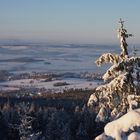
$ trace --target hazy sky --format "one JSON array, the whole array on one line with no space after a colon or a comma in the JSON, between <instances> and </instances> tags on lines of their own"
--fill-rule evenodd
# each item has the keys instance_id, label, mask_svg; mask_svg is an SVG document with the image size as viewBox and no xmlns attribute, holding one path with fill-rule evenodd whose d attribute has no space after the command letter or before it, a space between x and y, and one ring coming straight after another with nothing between
<instances>
[{"instance_id":1,"label":"hazy sky","mask_svg":"<svg viewBox=\"0 0 140 140\"><path fill-rule=\"evenodd\" d=\"M121 16L125 21L126 28L128 28L128 32L132 33L136 36L132 39L129 39L130 42L140 43L140 0L0 0L0 39L27 39L40 40L60 42L67 42L74 43L72 42L91 43L114 43L118 42L116 32L118 26L117 22Z\"/></svg>"}]
</instances>

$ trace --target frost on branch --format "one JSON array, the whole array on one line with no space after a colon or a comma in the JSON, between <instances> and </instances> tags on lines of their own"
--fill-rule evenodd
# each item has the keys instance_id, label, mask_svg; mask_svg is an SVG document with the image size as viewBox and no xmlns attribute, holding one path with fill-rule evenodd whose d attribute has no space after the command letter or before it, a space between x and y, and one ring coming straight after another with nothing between
<instances>
[{"instance_id":1,"label":"frost on branch","mask_svg":"<svg viewBox=\"0 0 140 140\"><path fill-rule=\"evenodd\" d=\"M130 77L129 73L125 73L125 74L120 75L114 79L109 83L98 87L96 89L97 92L103 92L104 94L102 95L107 96L110 94L112 94L116 91L118 92L122 92L126 91L127 93L128 89L128 86L133 86L133 82L131 78Z\"/></svg>"},{"instance_id":2,"label":"frost on branch","mask_svg":"<svg viewBox=\"0 0 140 140\"><path fill-rule=\"evenodd\" d=\"M126 71L133 72L134 68L134 66L138 68L140 65L140 57L130 57L132 58L128 58L126 59L121 61L120 63L112 65L103 76L102 78L106 81L112 78L114 78L121 74L121 73Z\"/></svg>"},{"instance_id":3,"label":"frost on branch","mask_svg":"<svg viewBox=\"0 0 140 140\"><path fill-rule=\"evenodd\" d=\"M112 78L117 77L120 73L119 74L118 64L113 64L115 65L112 65L102 77L104 81L106 81Z\"/></svg>"},{"instance_id":4,"label":"frost on branch","mask_svg":"<svg viewBox=\"0 0 140 140\"><path fill-rule=\"evenodd\" d=\"M97 66L101 66L102 64L107 63L117 64L123 59L118 55L116 54L106 53L102 55L96 60L95 64L96 62Z\"/></svg>"}]
</instances>

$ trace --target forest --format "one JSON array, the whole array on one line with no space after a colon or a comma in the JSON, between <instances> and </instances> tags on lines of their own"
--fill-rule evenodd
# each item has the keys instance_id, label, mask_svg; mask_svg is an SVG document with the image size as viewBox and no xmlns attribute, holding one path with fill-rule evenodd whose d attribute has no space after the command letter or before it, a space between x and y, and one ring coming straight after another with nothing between
<instances>
[{"instance_id":1,"label":"forest","mask_svg":"<svg viewBox=\"0 0 140 140\"><path fill-rule=\"evenodd\" d=\"M104 128L105 123L101 122L95 122L95 118L97 114L95 113L93 108L89 108L86 106L89 97L93 91L77 91L70 91L72 92L62 94L60 93L52 95L48 95L47 97L35 98L28 97L24 98L17 99L16 97L0 97L0 138L3 140L92 140L103 131L103 126Z\"/></svg>"}]
</instances>

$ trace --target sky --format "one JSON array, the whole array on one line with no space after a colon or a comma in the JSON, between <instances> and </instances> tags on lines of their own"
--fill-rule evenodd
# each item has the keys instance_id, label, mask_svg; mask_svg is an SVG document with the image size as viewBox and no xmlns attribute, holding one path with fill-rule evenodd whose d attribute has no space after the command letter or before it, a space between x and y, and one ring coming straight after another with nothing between
<instances>
[{"instance_id":1,"label":"sky","mask_svg":"<svg viewBox=\"0 0 140 140\"><path fill-rule=\"evenodd\" d=\"M0 0L0 39L16 39L33 40L53 42L83 43L94 43L103 44L116 43L118 42L117 35L118 21L120 17L125 21L125 26L128 30L128 34L129 33L135 34L133 38L129 39L129 42L133 43L140 44L140 15L139 17L140 9L140 0Z\"/></svg>"}]
</instances>

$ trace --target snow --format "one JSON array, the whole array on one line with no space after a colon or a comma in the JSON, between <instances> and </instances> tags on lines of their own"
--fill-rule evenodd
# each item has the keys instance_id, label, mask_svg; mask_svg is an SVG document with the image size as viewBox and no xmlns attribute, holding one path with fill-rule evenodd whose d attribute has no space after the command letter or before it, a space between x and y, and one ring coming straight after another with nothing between
<instances>
[{"instance_id":1,"label":"snow","mask_svg":"<svg viewBox=\"0 0 140 140\"><path fill-rule=\"evenodd\" d=\"M133 110L133 109L138 107L138 101L140 100L140 96L138 95L128 95L127 98L129 106L129 110Z\"/></svg>"},{"instance_id":2,"label":"snow","mask_svg":"<svg viewBox=\"0 0 140 140\"><path fill-rule=\"evenodd\" d=\"M106 54L101 55L96 61L97 66L100 66L105 63L109 63L116 64L123 59L118 55L109 53L104 53Z\"/></svg>"},{"instance_id":3,"label":"snow","mask_svg":"<svg viewBox=\"0 0 140 140\"><path fill-rule=\"evenodd\" d=\"M127 84L125 84L126 82L126 77L127 73L123 73L125 74L121 74L110 82L110 83L103 85L97 87L96 90L97 91L104 92L104 96L108 96L108 92L110 94L113 94L113 91L117 90L120 91L124 90L125 87L126 89Z\"/></svg>"},{"instance_id":4,"label":"snow","mask_svg":"<svg viewBox=\"0 0 140 140\"><path fill-rule=\"evenodd\" d=\"M87 104L87 106L93 106L93 104L98 102L98 98L94 95L96 94L91 94Z\"/></svg>"},{"instance_id":5,"label":"snow","mask_svg":"<svg viewBox=\"0 0 140 140\"><path fill-rule=\"evenodd\" d=\"M115 77L118 76L119 72L116 68L118 67L118 64L115 64L111 66L103 76L104 81L108 81L106 80L113 78L111 77Z\"/></svg>"},{"instance_id":6,"label":"snow","mask_svg":"<svg viewBox=\"0 0 140 140\"><path fill-rule=\"evenodd\" d=\"M17 51L15 50L20 50L27 49L29 47L27 46L1 46L1 48L12 50Z\"/></svg>"},{"instance_id":7,"label":"snow","mask_svg":"<svg viewBox=\"0 0 140 140\"><path fill-rule=\"evenodd\" d=\"M101 108L100 108L99 112L96 117L95 121L98 122L106 122L108 118L108 110L103 104Z\"/></svg>"},{"instance_id":8,"label":"snow","mask_svg":"<svg viewBox=\"0 0 140 140\"><path fill-rule=\"evenodd\" d=\"M128 137L128 140L140 140L140 133L136 132L131 133Z\"/></svg>"},{"instance_id":9,"label":"snow","mask_svg":"<svg viewBox=\"0 0 140 140\"><path fill-rule=\"evenodd\" d=\"M19 90L19 88L13 87L1 87L0 85L0 90L3 91L12 91Z\"/></svg>"},{"instance_id":10,"label":"snow","mask_svg":"<svg viewBox=\"0 0 140 140\"><path fill-rule=\"evenodd\" d=\"M128 136L129 140L134 140L129 138L136 137L139 139L140 137L140 133L134 133L133 132L135 132L135 128L136 128L140 127L140 108L135 110L130 111L126 114L122 116L122 117L118 119L108 123L104 128L104 134L100 135L100 137L102 137L105 135L109 137L111 137L116 140L124 140L127 136L127 132L131 132L132 130L132 133ZM125 137L123 138L122 139L122 134ZM99 140L99 139L95 139L98 140ZM99 138L101 139L103 138Z\"/></svg>"},{"instance_id":11,"label":"snow","mask_svg":"<svg viewBox=\"0 0 140 140\"><path fill-rule=\"evenodd\" d=\"M112 138L107 136L106 136L104 133L100 135L95 138L95 140L114 140Z\"/></svg>"},{"instance_id":12,"label":"snow","mask_svg":"<svg viewBox=\"0 0 140 140\"><path fill-rule=\"evenodd\" d=\"M66 78L68 79L56 80L45 82L44 83L44 79L34 80L36 79L26 79L16 80L5 82L0 83L0 86L3 86L3 88L6 86L14 88L15 87L16 89L22 87L30 87L43 88L50 89L61 90L73 88L74 89L93 89L97 86L97 82L93 81L87 81L83 79L69 78L70 79ZM65 82L69 84L70 85L58 86L54 86L55 83L59 83L60 82Z\"/></svg>"}]
</instances>

